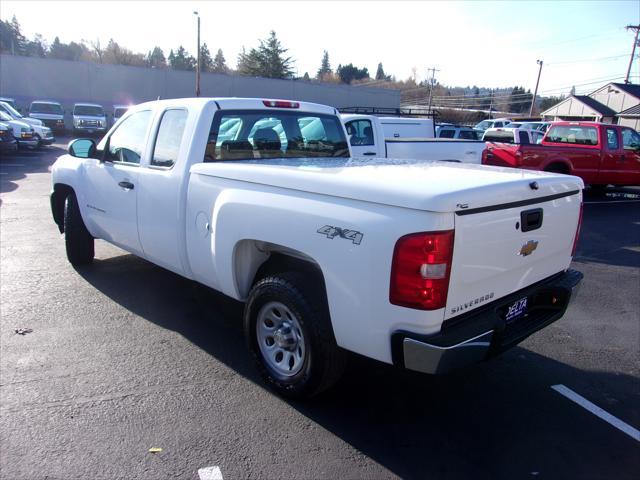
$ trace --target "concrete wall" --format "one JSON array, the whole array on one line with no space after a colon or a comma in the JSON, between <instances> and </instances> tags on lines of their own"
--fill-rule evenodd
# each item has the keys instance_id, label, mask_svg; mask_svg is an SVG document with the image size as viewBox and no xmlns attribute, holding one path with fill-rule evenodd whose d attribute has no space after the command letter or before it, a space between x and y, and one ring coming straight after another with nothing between
<instances>
[{"instance_id":1,"label":"concrete wall","mask_svg":"<svg viewBox=\"0 0 640 480\"><path fill-rule=\"evenodd\" d=\"M128 104L163 98L191 97L195 95L195 72L190 72L99 64L7 55L0 55L0 96L15 98L18 105L23 108L39 98L62 102L68 114L73 103L82 101L99 103L109 110L113 104ZM316 102L338 107L363 106L396 108L400 106L400 91L342 85L320 84L301 81L271 79L207 73L201 75L201 96L221 96L279 98Z\"/></svg>"}]
</instances>

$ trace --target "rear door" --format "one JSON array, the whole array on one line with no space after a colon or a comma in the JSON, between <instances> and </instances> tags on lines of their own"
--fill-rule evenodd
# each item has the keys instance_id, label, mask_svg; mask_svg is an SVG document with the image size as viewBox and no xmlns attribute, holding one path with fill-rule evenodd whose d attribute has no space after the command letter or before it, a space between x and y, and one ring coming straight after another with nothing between
<instances>
[{"instance_id":1,"label":"rear door","mask_svg":"<svg viewBox=\"0 0 640 480\"><path fill-rule=\"evenodd\" d=\"M85 165L85 196L88 202L86 206L89 219L100 237L138 255L142 255L142 250L138 235L137 220L137 208L138 178L141 158L147 142L148 131L152 115L151 109L134 113L123 121L106 141L105 161L88 160Z\"/></svg>"},{"instance_id":2,"label":"rear door","mask_svg":"<svg viewBox=\"0 0 640 480\"><path fill-rule=\"evenodd\" d=\"M177 273L183 273L180 245L184 245L184 199L186 191L189 136L184 134L189 114L187 108L171 107L164 111L154 128L151 135L149 160L140 169L139 175L138 204L138 230L145 258Z\"/></svg>"}]
</instances>

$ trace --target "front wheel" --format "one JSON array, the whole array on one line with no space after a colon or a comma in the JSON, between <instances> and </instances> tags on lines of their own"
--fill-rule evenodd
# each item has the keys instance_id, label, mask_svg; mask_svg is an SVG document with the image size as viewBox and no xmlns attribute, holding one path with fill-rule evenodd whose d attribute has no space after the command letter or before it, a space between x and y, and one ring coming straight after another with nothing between
<instances>
[{"instance_id":1,"label":"front wheel","mask_svg":"<svg viewBox=\"0 0 640 480\"><path fill-rule=\"evenodd\" d=\"M40 149L42 146L42 141L40 135L36 134L35 137L37 141L36 149Z\"/></svg>"},{"instance_id":2,"label":"front wheel","mask_svg":"<svg viewBox=\"0 0 640 480\"><path fill-rule=\"evenodd\" d=\"M71 193L65 198L64 211L64 226L65 244L67 257L70 263L75 266L92 263L94 256L94 239L88 231L82 219L75 194Z\"/></svg>"},{"instance_id":3,"label":"front wheel","mask_svg":"<svg viewBox=\"0 0 640 480\"><path fill-rule=\"evenodd\" d=\"M296 272L287 272L266 277L257 282L252 289L245 307L244 322L245 335L249 349L263 378L277 393L290 398L307 398L317 394L333 385L340 377L345 366L346 353L337 346L332 329L324 296L317 294L317 284L309 285L304 275Z\"/></svg>"}]
</instances>

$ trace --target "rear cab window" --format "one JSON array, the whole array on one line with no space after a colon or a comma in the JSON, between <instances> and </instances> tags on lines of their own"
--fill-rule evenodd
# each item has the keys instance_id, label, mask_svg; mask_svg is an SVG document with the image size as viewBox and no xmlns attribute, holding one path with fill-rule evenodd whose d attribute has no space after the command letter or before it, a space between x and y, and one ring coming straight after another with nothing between
<instances>
[{"instance_id":1,"label":"rear cab window","mask_svg":"<svg viewBox=\"0 0 640 480\"><path fill-rule=\"evenodd\" d=\"M254 160L274 158L344 157L349 157L349 150L342 125L336 116L295 111L269 110L222 110L215 113L206 146L204 161Z\"/></svg>"},{"instance_id":2,"label":"rear cab window","mask_svg":"<svg viewBox=\"0 0 640 480\"><path fill-rule=\"evenodd\" d=\"M374 145L373 128L370 120L364 119L354 120L349 122L345 125L348 135L350 135L350 144L354 146L369 146Z\"/></svg>"},{"instance_id":3,"label":"rear cab window","mask_svg":"<svg viewBox=\"0 0 640 480\"><path fill-rule=\"evenodd\" d=\"M439 133L439 138L454 138L455 134L455 129L446 128L442 128Z\"/></svg>"},{"instance_id":4,"label":"rear cab window","mask_svg":"<svg viewBox=\"0 0 640 480\"><path fill-rule=\"evenodd\" d=\"M549 128L547 133L546 142L576 145L582 145L593 146L598 145L598 132L597 128L593 127L569 125L557 125Z\"/></svg>"}]
</instances>

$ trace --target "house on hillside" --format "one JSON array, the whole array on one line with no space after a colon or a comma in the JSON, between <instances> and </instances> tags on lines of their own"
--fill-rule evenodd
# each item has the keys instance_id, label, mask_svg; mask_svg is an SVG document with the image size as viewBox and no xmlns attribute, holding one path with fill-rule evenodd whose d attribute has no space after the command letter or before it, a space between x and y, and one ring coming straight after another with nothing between
<instances>
[{"instance_id":1,"label":"house on hillside","mask_svg":"<svg viewBox=\"0 0 640 480\"><path fill-rule=\"evenodd\" d=\"M640 85L632 84L609 83L587 95L572 95L540 114L546 121L563 120L573 120L577 121L584 120L618 124L640 130Z\"/></svg>"}]
</instances>

